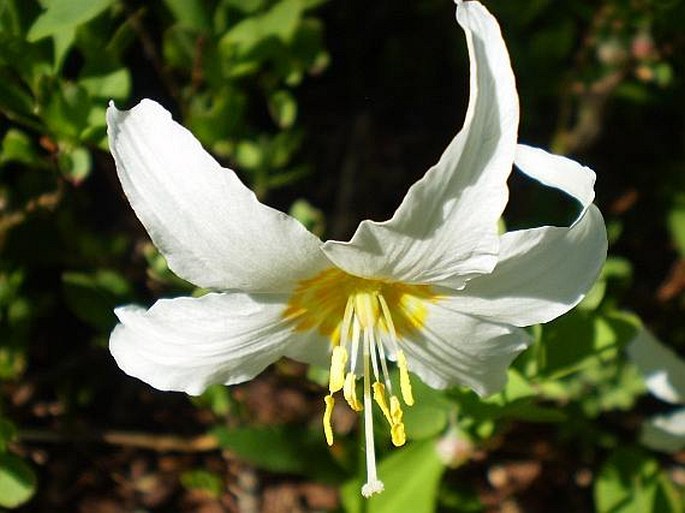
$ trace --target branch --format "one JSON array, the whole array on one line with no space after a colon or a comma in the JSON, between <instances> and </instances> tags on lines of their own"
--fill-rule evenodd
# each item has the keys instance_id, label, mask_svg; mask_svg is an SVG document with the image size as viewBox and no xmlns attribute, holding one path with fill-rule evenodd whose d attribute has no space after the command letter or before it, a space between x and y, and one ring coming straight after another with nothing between
<instances>
[{"instance_id":1,"label":"branch","mask_svg":"<svg viewBox=\"0 0 685 513\"><path fill-rule=\"evenodd\" d=\"M155 434L140 432L114 431L93 432L86 434L78 434L70 435L48 430L34 430L29 429L18 432L18 441L29 443L73 444L88 442L102 443L110 445L143 449L159 452L182 452L189 453L213 451L221 449L218 439L214 435L208 434L188 438L172 435Z\"/></svg>"}]
</instances>

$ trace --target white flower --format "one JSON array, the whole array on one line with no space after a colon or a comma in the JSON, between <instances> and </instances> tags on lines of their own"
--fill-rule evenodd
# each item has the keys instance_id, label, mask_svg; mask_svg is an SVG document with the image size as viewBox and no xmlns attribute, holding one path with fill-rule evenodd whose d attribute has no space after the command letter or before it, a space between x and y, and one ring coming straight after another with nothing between
<instances>
[{"instance_id":1,"label":"white flower","mask_svg":"<svg viewBox=\"0 0 685 513\"><path fill-rule=\"evenodd\" d=\"M110 105L107 116L110 146L125 194L145 228L176 274L198 286L216 290L199 298L162 299L148 310L130 305L115 310L120 322L111 334L110 349L121 369L159 389L199 394L212 383L234 384L250 379L281 356L317 363L330 361L330 394L325 397L324 429L328 442L332 444L331 414L338 390L354 410L364 410L368 480L361 491L366 497L384 488L376 474L371 408L374 399L387 419L395 445L405 443L401 403L413 404L409 370L437 389L460 383L485 396L502 388L510 362L530 343L523 327L552 320L577 304L595 279L605 258L607 241L603 218L593 203L595 173L571 160L516 143L519 115L518 98L509 58L497 22L480 3L458 1L457 18L466 35L471 63L470 101L463 128L449 145L437 164L412 186L392 218L386 222L362 221L350 242L321 241L292 218L258 202L231 170L222 168L187 130L175 123L163 108L148 99L124 113ZM544 227L498 234L498 222L508 198L506 181L514 164L529 177L570 194L583 206L578 218L570 227ZM392 390L386 359L395 361L400 371L400 391ZM362 400L357 399L357 377L362 378Z\"/></svg>"},{"instance_id":2,"label":"white flower","mask_svg":"<svg viewBox=\"0 0 685 513\"><path fill-rule=\"evenodd\" d=\"M627 351L630 358L636 365L643 376L646 385L651 394L663 401L682 406L667 413L653 416L643 422L640 439L642 443L651 448L661 451L674 453L685 447L685 399L685 360L681 359L676 353L661 342L647 329L643 328L635 337L627 347Z\"/></svg>"}]
</instances>

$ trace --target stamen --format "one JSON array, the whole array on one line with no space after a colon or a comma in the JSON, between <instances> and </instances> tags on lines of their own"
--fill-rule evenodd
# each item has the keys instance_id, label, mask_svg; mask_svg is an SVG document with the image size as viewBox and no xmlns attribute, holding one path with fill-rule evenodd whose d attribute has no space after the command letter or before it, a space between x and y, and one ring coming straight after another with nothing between
<instances>
[{"instance_id":1,"label":"stamen","mask_svg":"<svg viewBox=\"0 0 685 513\"><path fill-rule=\"evenodd\" d=\"M387 302L383 296L379 294L378 298L381 308L383 315L383 319L390 333L392 339L396 346L397 340L397 334Z\"/></svg>"},{"instance_id":2,"label":"stamen","mask_svg":"<svg viewBox=\"0 0 685 513\"><path fill-rule=\"evenodd\" d=\"M376 352L376 343L373 330L369 330L365 329L364 333L365 337L365 344L368 344L371 357L371 361L374 375L376 381L379 381L379 369Z\"/></svg>"},{"instance_id":3,"label":"stamen","mask_svg":"<svg viewBox=\"0 0 685 513\"><path fill-rule=\"evenodd\" d=\"M403 445L406 439L402 408L405 404L411 406L414 402L406 356L400 348L401 337L423 330L428 312L427 304L441 299L428 285L419 285L353 276L335 268L330 268L298 284L281 315L298 332L316 331L329 339L332 347L329 382L329 393L324 399L323 429L327 443L332 446L334 437L332 422L335 401L334 394L340 391L350 408L359 412L364 409L364 422L366 449L367 481L362 488L362 494L367 497L383 490L383 482L378 481L373 436L373 403L377 404L389 424L393 445ZM399 376L399 388L396 396L392 388L397 389L398 384L391 381L386 356L396 357ZM361 374L363 378L363 398L357 398L357 377Z\"/></svg>"},{"instance_id":4,"label":"stamen","mask_svg":"<svg viewBox=\"0 0 685 513\"><path fill-rule=\"evenodd\" d=\"M377 381L372 385L373 391L373 398L392 427L393 422L390 410L386 399L385 388L383 384Z\"/></svg>"},{"instance_id":5,"label":"stamen","mask_svg":"<svg viewBox=\"0 0 685 513\"><path fill-rule=\"evenodd\" d=\"M399 400L396 396L392 396L390 400L390 406L391 416L394 423L398 423L402 422L403 416L403 412Z\"/></svg>"},{"instance_id":6,"label":"stamen","mask_svg":"<svg viewBox=\"0 0 685 513\"><path fill-rule=\"evenodd\" d=\"M347 301L345 308L343 319L341 326L340 337L340 345L345 346L347 341L354 311L354 300L352 296L350 296Z\"/></svg>"},{"instance_id":7,"label":"stamen","mask_svg":"<svg viewBox=\"0 0 685 513\"><path fill-rule=\"evenodd\" d=\"M330 394L324 397L325 407L323 418L323 425L326 441L329 446L332 446L334 441L332 426L331 420L334 406L334 397Z\"/></svg>"},{"instance_id":8,"label":"stamen","mask_svg":"<svg viewBox=\"0 0 685 513\"><path fill-rule=\"evenodd\" d=\"M364 417L367 481L362 487L361 494L367 498L376 493L382 492L384 488L383 483L378 479L376 466L373 427L373 418L370 379L369 345L365 342L364 349Z\"/></svg>"},{"instance_id":9,"label":"stamen","mask_svg":"<svg viewBox=\"0 0 685 513\"><path fill-rule=\"evenodd\" d=\"M406 436L403 421L403 412L399 400L395 395L390 398L390 412L392 420L391 435L392 441L395 446L402 446L406 441Z\"/></svg>"},{"instance_id":10,"label":"stamen","mask_svg":"<svg viewBox=\"0 0 685 513\"><path fill-rule=\"evenodd\" d=\"M347 350L339 345L333 348L331 362L329 381L329 389L331 394L342 389L344 385L345 375L345 367L348 357Z\"/></svg>"},{"instance_id":11,"label":"stamen","mask_svg":"<svg viewBox=\"0 0 685 513\"><path fill-rule=\"evenodd\" d=\"M356 369L358 356L358 352L360 339L360 326L355 314L352 323L352 333L350 369L350 372L356 373Z\"/></svg>"},{"instance_id":12,"label":"stamen","mask_svg":"<svg viewBox=\"0 0 685 513\"><path fill-rule=\"evenodd\" d=\"M347 402L352 409L357 412L362 411L363 408L361 404L358 400L356 394L356 376L350 371L346 376L343 391L344 397Z\"/></svg>"},{"instance_id":13,"label":"stamen","mask_svg":"<svg viewBox=\"0 0 685 513\"><path fill-rule=\"evenodd\" d=\"M393 344L396 354L397 364L400 374L400 387L403 400L409 406L413 405L414 401L408 368L406 357L404 353L399 347L396 331L388 305L384 297L380 294L378 297L383 315L383 320L387 327L390 333L390 338ZM384 352L380 357L385 357Z\"/></svg>"},{"instance_id":14,"label":"stamen","mask_svg":"<svg viewBox=\"0 0 685 513\"><path fill-rule=\"evenodd\" d=\"M377 348L379 355L384 381L389 394L393 395L392 394L392 384L390 380L389 375L383 342L382 340L378 340L377 344Z\"/></svg>"},{"instance_id":15,"label":"stamen","mask_svg":"<svg viewBox=\"0 0 685 513\"><path fill-rule=\"evenodd\" d=\"M391 439L394 446L399 447L405 444L406 440L406 435L404 425L403 423L394 424L391 428Z\"/></svg>"},{"instance_id":16,"label":"stamen","mask_svg":"<svg viewBox=\"0 0 685 513\"><path fill-rule=\"evenodd\" d=\"M400 374L400 388L404 402L409 406L413 406L414 401L407 361L404 353L402 350L398 350L396 354L397 360L397 364Z\"/></svg>"}]
</instances>

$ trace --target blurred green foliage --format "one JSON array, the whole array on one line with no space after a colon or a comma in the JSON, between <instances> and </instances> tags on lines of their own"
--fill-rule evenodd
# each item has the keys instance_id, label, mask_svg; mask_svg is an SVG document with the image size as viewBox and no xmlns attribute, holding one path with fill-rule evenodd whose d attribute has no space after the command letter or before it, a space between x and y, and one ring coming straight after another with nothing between
<instances>
[{"instance_id":1,"label":"blurred green foliage","mask_svg":"<svg viewBox=\"0 0 685 513\"><path fill-rule=\"evenodd\" d=\"M191 286L171 274L123 201L107 151L105 111L110 100L124 108L146 95L164 102L219 160L235 168L258 195L288 211L319 236L341 236L346 219L384 208L389 215L403 185L418 177L411 166L428 164L453 133L468 66L450 0L421 0L402 7L393 2L327 2L315 0L0 0L0 508L33 507L55 510L48 492L54 471L32 449L30 429L78 436L96 429L169 430L182 425L140 417L152 404L147 390L122 375L108 356L105 342L115 323L113 306L191 291ZM511 52L522 102L522 139L581 157L598 171L598 199L607 218L612 254L597 284L573 313L532 331L536 343L514 363L506 390L483 400L467 389L433 390L415 380L416 406L405 411L408 447L391 450L386 432L377 432L385 493L363 504L358 493L363 457L355 427L338 434L333 450L324 445L317 411L292 423L268 425L256 421L240 394L219 386L183 405L202 418L194 424L213 435L221 449L260 471L340 487L341 509L377 513L488 510L479 497L486 468L513 458L563 460L570 468L589 469L593 479L576 511L679 513L683 511L682 455L658 454L638 445L639 422L654 411L640 374L625 355L624 348L646 323L681 354L685 351L685 147L683 2L676 0L530 1L494 0L485 3L498 17ZM574 207L514 181L508 224L544 223L572 217ZM216 498L226 494L226 479L217 471L197 467L180 473L181 487ZM281 364L272 373L306 398L320 400L321 390ZM558 449L542 456L531 448L546 443ZM365 197L362 182L384 186ZM53 413L42 413L46 404L59 405ZM357 200L349 201L350 180ZM360 168L350 179L349 166Z\"/></svg>"}]
</instances>

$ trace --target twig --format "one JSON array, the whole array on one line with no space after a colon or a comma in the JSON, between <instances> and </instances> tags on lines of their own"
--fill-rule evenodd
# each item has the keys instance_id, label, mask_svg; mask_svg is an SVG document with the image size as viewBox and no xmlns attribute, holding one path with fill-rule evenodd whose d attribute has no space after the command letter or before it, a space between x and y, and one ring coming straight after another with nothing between
<instances>
[{"instance_id":1,"label":"twig","mask_svg":"<svg viewBox=\"0 0 685 513\"><path fill-rule=\"evenodd\" d=\"M618 70L583 88L577 95L578 104L575 110L576 121L570 128L566 126L564 119L570 116L561 116L562 120L552 143L552 149L557 153L563 154L576 153L590 147L597 139L601 133L606 106L613 93L626 76L626 70ZM562 112L569 113L574 109L568 107L562 108ZM574 93L569 93L565 100L572 101Z\"/></svg>"},{"instance_id":2,"label":"twig","mask_svg":"<svg viewBox=\"0 0 685 513\"><path fill-rule=\"evenodd\" d=\"M63 196L63 188L62 181L58 180L56 189L52 191L41 194L31 199L20 209L15 211L4 213L0 213L0 248L2 248L5 237L12 228L24 222L29 215L39 210L44 210L53 211L59 204Z\"/></svg>"},{"instance_id":3,"label":"twig","mask_svg":"<svg viewBox=\"0 0 685 513\"><path fill-rule=\"evenodd\" d=\"M130 12L129 7L125 5L126 9L129 13L128 21L138 37L142 47L143 53L148 61L150 62L171 96L178 102L181 98L180 89L171 75L163 64L163 60L160 57L153 39L148 32L142 21L142 20L148 8L143 7L134 12Z\"/></svg>"},{"instance_id":4,"label":"twig","mask_svg":"<svg viewBox=\"0 0 685 513\"><path fill-rule=\"evenodd\" d=\"M182 452L189 453L214 451L220 449L219 441L214 435L208 434L188 438L172 435L165 435L140 432L112 431L95 432L86 434L76 434L72 435L46 430L29 430L21 430L18 434L18 440L27 443L47 443L56 444L93 442L126 447L132 447L160 452Z\"/></svg>"},{"instance_id":5,"label":"twig","mask_svg":"<svg viewBox=\"0 0 685 513\"><path fill-rule=\"evenodd\" d=\"M236 473L236 485L231 491L235 496L237 501L238 509L241 513L258 513L260 509L259 478L257 473L254 468L246 465L240 467L240 471Z\"/></svg>"},{"instance_id":6,"label":"twig","mask_svg":"<svg viewBox=\"0 0 685 513\"><path fill-rule=\"evenodd\" d=\"M349 213L353 211L352 205L354 198L356 180L360 170L363 166L366 155L365 143L369 140L370 129L370 116L366 111L357 115L353 123L349 137L344 159L341 166L335 209L331 222L330 235L334 238L341 238L347 236L351 223Z\"/></svg>"},{"instance_id":7,"label":"twig","mask_svg":"<svg viewBox=\"0 0 685 513\"><path fill-rule=\"evenodd\" d=\"M561 95L561 103L558 126L551 142L551 149L556 153L563 154L578 153L593 145L600 136L608 102L616 89L624 80L631 68L628 61L621 66L590 84L585 84L572 81L564 90ZM596 12L590 28L590 33L585 36L575 58L575 72L578 73L587 63L595 44L595 33L601 27L607 10L599 8Z\"/></svg>"}]
</instances>

